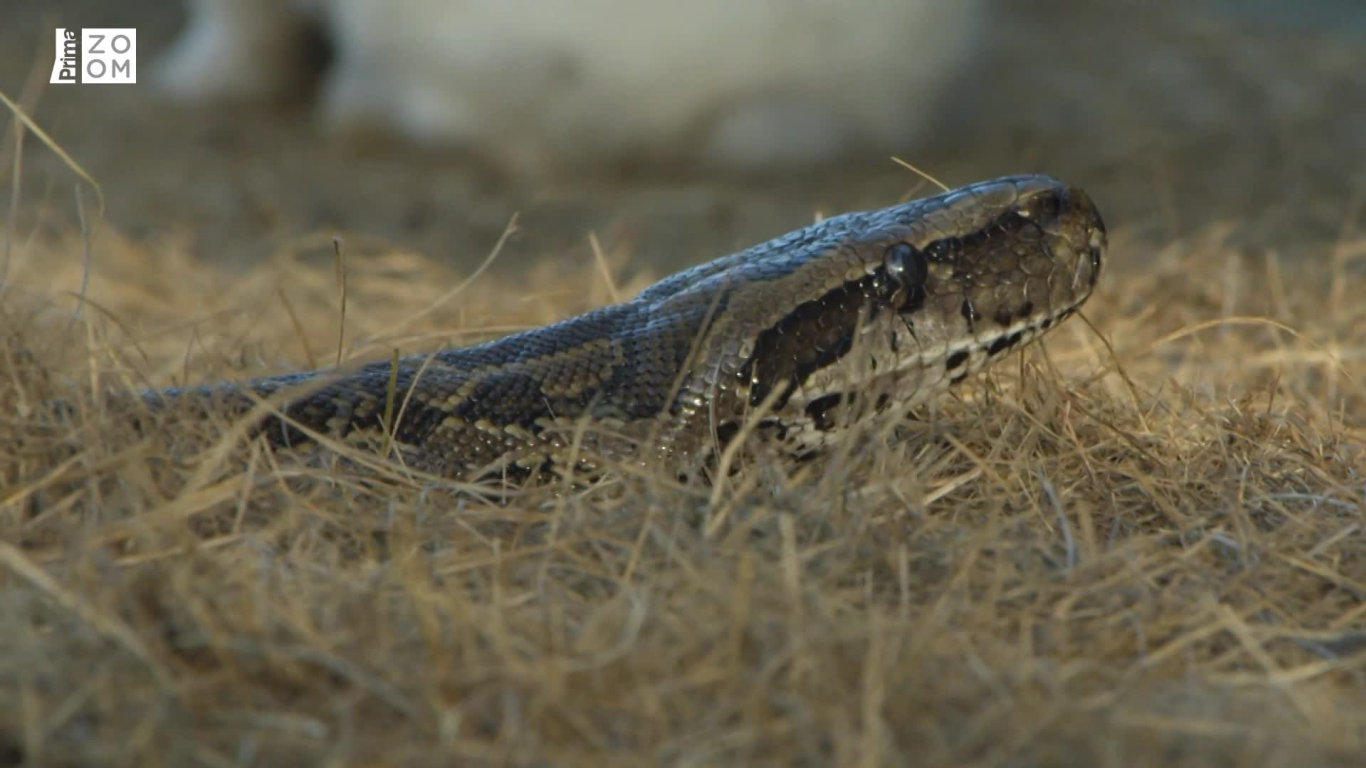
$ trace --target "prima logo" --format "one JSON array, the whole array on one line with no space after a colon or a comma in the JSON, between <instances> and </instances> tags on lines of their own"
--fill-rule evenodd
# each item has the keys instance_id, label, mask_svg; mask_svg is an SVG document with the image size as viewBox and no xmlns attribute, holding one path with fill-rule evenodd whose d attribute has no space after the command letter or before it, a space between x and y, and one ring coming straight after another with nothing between
<instances>
[{"instance_id":1,"label":"prima logo","mask_svg":"<svg viewBox=\"0 0 1366 768\"><path fill-rule=\"evenodd\" d=\"M85 28L81 29L57 28L55 32L55 58L50 79L52 84L113 84L136 83L136 28Z\"/></svg>"}]
</instances>

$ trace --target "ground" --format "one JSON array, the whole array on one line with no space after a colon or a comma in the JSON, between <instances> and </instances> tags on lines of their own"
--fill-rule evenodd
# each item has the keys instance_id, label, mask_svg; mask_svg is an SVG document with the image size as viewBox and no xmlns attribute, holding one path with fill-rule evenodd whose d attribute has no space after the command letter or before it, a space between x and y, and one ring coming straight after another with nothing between
<instances>
[{"instance_id":1,"label":"ground","mask_svg":"<svg viewBox=\"0 0 1366 768\"><path fill-rule=\"evenodd\" d=\"M8 7L0 31L0 90L22 102L59 146L98 182L103 200L31 132L0 147L6 190L0 367L0 583L0 764L406 765L497 764L1355 765L1366 744L1366 495L1363 411L1366 235L1360 229L1366 149L1365 24L1349 3L1323 3L1311 18L1229 12L1230 2L1177 13L1134 2L1003 4L934 141L910 161L952 184L1009 172L1045 170L1087 188L1110 223L1112 254L1096 298L1047 342L965 386L920 419L865 436L798 470L759 467L700 490L632 472L493 500L415 478L373 458L303 460L264 452L216 423L168 424L157 438L131 437L120 414L92 407L91 392L273 371L458 343L564 316L637 289L653 277L846 208L877 206L930 188L889 160L769 178L713 179L676 172L511 182L465 155L323 137L298 106L187 111L158 102L143 87L120 91L45 85L52 26L139 26L144 64L180 23L176 5L87 1ZM78 419L55 425L38 405L56 395L83 405ZM516 230L485 275L462 287L516 215ZM341 313L332 238L342 240L347 309Z\"/></svg>"}]
</instances>

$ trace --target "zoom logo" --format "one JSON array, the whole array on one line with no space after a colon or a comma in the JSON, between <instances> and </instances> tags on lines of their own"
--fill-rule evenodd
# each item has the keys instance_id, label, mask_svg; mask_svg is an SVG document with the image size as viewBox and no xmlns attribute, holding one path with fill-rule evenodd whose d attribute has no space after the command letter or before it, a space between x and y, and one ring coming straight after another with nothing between
<instances>
[{"instance_id":1,"label":"zoom logo","mask_svg":"<svg viewBox=\"0 0 1366 768\"><path fill-rule=\"evenodd\" d=\"M51 84L136 84L136 28L85 28L81 29L57 28L55 32L55 58L50 79Z\"/></svg>"}]
</instances>

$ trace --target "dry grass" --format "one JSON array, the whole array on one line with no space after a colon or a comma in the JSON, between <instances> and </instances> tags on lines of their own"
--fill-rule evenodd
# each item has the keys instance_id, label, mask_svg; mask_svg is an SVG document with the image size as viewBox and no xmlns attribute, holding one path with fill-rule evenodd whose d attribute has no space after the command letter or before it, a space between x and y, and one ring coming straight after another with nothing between
<instances>
[{"instance_id":1,"label":"dry grass","mask_svg":"<svg viewBox=\"0 0 1366 768\"><path fill-rule=\"evenodd\" d=\"M88 301L78 322L70 321L79 272L80 238L20 244L2 303L0 465L0 763L160 765L992 765L1349 765L1366 749L1366 457L1362 453L1366 339L1366 240L1275 257L1232 249L1217 230L1155 251L1118 231L1111 270L1087 313L1103 337L1074 320L1038 348L960 390L931 415L782 476L754 469L713 492L627 475L583 489L539 488L496 502L391 475L289 460L248 444L227 454L182 437L223 434L220 425L170 424L165 439L135 439L97 407L56 428L34 407L49 396L87 398L91 390L272 371L332 360L338 336L337 290L326 236L251 272L228 274L188 259L176 243L134 247L100 232ZM488 278L441 302L461 277L420 258L356 241L347 244L346 356L377 358L548 320L607 300L601 265L546 262L525 287Z\"/></svg>"}]
</instances>

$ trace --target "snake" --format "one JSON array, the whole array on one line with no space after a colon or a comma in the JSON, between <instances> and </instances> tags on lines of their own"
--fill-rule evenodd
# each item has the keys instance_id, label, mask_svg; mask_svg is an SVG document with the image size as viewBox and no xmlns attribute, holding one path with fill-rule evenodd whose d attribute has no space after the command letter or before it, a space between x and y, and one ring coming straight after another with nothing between
<instances>
[{"instance_id":1,"label":"snake","mask_svg":"<svg viewBox=\"0 0 1366 768\"><path fill-rule=\"evenodd\" d=\"M277 447L378 441L410 467L448 478L521 477L562 471L567 462L588 456L663 460L685 476L741 437L774 444L794 458L820 452L867 419L917 408L990 363L1047 333L1073 314L1092 293L1102 268L1107 229L1087 193L1045 174L1002 176L879 209L840 214L663 278L624 302L478 344L409 354L361 365L144 391L141 400L155 410L179 404L254 416L253 432Z\"/></svg>"}]
</instances>

